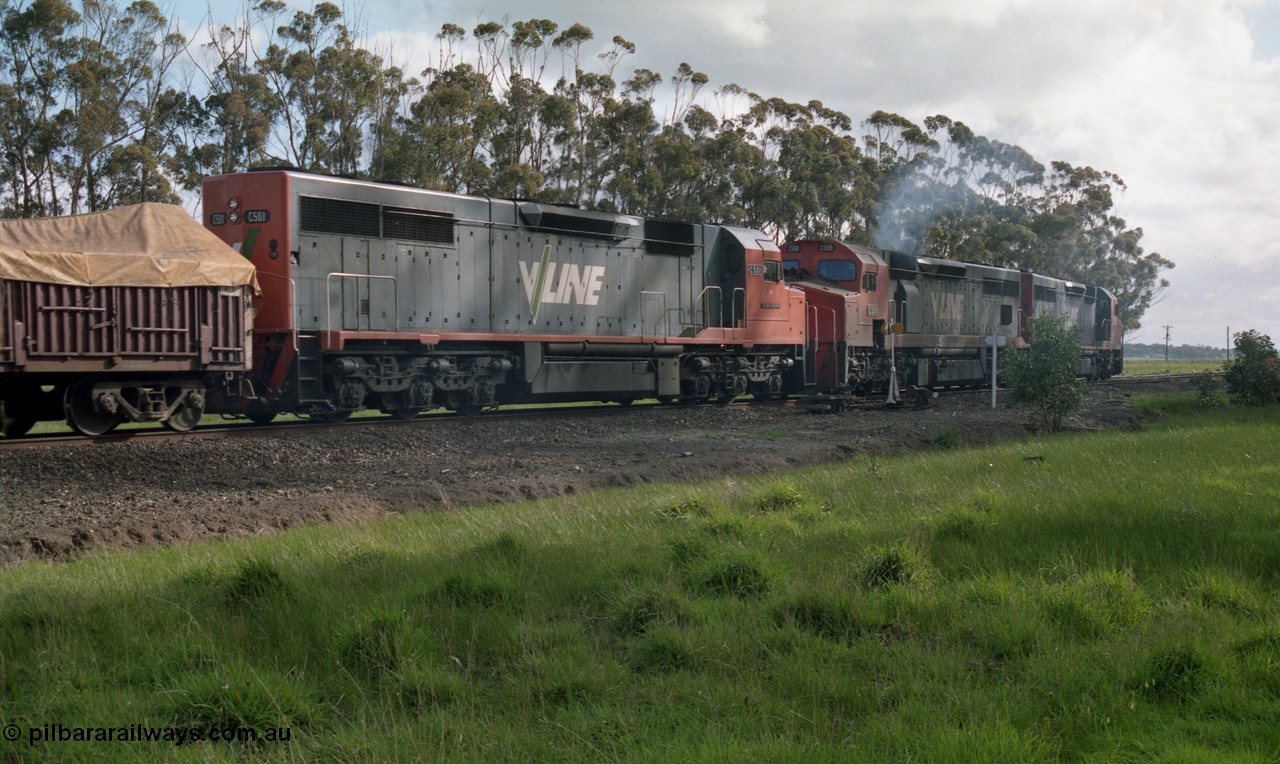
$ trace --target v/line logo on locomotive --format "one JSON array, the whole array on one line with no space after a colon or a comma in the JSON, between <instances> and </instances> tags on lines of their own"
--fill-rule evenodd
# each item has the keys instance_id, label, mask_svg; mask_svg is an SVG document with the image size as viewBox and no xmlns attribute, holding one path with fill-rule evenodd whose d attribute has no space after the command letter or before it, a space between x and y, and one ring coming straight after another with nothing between
<instances>
[{"instance_id":1,"label":"v/line logo on locomotive","mask_svg":"<svg viewBox=\"0 0 1280 764\"><path fill-rule=\"evenodd\" d=\"M552 246L548 245L544 248L540 262L519 261L522 279L531 310L531 320L536 320L541 304L577 304L594 306L598 304L606 270L604 266L580 266L572 263L562 265L549 260Z\"/></svg>"}]
</instances>

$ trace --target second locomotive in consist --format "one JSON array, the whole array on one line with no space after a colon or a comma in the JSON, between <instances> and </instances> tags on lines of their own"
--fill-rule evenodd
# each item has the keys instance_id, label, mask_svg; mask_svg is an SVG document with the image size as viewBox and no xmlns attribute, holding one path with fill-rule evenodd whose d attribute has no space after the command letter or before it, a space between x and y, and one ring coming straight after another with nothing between
<instances>
[{"instance_id":1,"label":"second locomotive in consist","mask_svg":"<svg viewBox=\"0 0 1280 764\"><path fill-rule=\"evenodd\" d=\"M779 248L760 232L727 226L691 224L502 199L474 197L276 169L208 178L203 185L204 223L255 265L264 299L254 325L253 397L221 401L221 408L264 421L286 410L334 421L366 407L407 418L437 406L468 412L501 403L600 400L627 402L640 398L698 401L744 395L779 396L795 385L805 347L805 293L784 282Z\"/></svg>"},{"instance_id":2,"label":"second locomotive in consist","mask_svg":"<svg viewBox=\"0 0 1280 764\"><path fill-rule=\"evenodd\" d=\"M789 281L806 292L809 347L807 377L820 391L845 390L864 392L888 388L892 368L896 369L899 384L920 388L981 386L990 382L992 344L1014 346L1029 343L1029 319L1043 315L1064 316L1083 348L1079 375L1100 380L1119 373L1123 364L1122 328L1116 316L1116 300L1107 290L1016 270L918 256L831 241L801 241L784 244L784 265Z\"/></svg>"}]
</instances>

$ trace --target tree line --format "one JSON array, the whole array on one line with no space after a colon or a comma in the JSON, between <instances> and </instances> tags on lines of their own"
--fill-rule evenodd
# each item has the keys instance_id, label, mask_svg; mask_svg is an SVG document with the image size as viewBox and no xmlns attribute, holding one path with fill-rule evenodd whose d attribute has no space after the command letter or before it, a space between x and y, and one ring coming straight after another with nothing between
<instances>
[{"instance_id":1,"label":"tree line","mask_svg":"<svg viewBox=\"0 0 1280 764\"><path fill-rule=\"evenodd\" d=\"M339 6L326 2L291 13L280 0L257 0L243 7L233 23L202 26L199 39L189 39L149 0L0 0L0 217L67 215L144 201L175 201L198 190L202 177L273 165L405 183L460 193L529 198L596 209L693 221L715 221L761 229L776 239L822 237L1039 272L1107 287L1118 296L1126 330L1138 329L1143 314L1168 284L1160 275L1174 263L1140 245L1143 233L1115 213L1115 201L1126 185L1113 173L1056 161L1043 163L1018 146L982 137L961 122L939 114L918 122L879 110L859 122L815 99L801 104L761 95L731 83L713 87L706 75L681 62L670 74L625 65L636 45L618 35L605 44L581 23L564 27L545 19L440 28L428 68L411 75L362 42Z\"/></svg>"}]
</instances>

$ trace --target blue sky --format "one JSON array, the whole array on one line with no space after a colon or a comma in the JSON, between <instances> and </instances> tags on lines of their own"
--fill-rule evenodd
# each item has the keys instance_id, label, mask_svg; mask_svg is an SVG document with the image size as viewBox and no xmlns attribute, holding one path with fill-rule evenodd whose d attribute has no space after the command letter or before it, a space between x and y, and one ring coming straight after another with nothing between
<instances>
[{"instance_id":1,"label":"blue sky","mask_svg":"<svg viewBox=\"0 0 1280 764\"><path fill-rule=\"evenodd\" d=\"M1117 173L1128 185L1117 212L1145 232L1144 246L1178 263L1167 275L1173 285L1131 340L1161 342L1168 324L1173 343L1226 345L1227 330L1256 329L1280 340L1280 335L1280 113L1280 0L843 0L359 0L345 4L349 18L360 18L371 46L413 72L425 67L441 25L451 21L469 30L479 22L550 18L562 26L580 22L594 30L598 53L619 33L638 47L622 68L648 67L669 76L681 61L710 76L710 90L732 81L762 95L803 102L818 99L860 121L879 108L917 120L939 113L964 122L980 134L1024 147L1042 162L1061 160ZM180 0L175 9L189 35L209 11L203 0ZM229 21L234 7L219 5L214 20Z\"/></svg>"}]
</instances>

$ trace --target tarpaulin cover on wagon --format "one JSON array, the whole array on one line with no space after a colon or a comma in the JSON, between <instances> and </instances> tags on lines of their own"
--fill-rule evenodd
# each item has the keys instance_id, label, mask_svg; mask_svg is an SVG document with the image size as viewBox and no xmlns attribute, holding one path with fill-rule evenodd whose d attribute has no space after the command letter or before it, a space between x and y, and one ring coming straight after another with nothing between
<instances>
[{"instance_id":1,"label":"tarpaulin cover on wagon","mask_svg":"<svg viewBox=\"0 0 1280 764\"><path fill-rule=\"evenodd\" d=\"M0 220L0 279L82 286L251 286L258 292L254 266L177 205L145 203L108 211L56 218Z\"/></svg>"}]
</instances>

